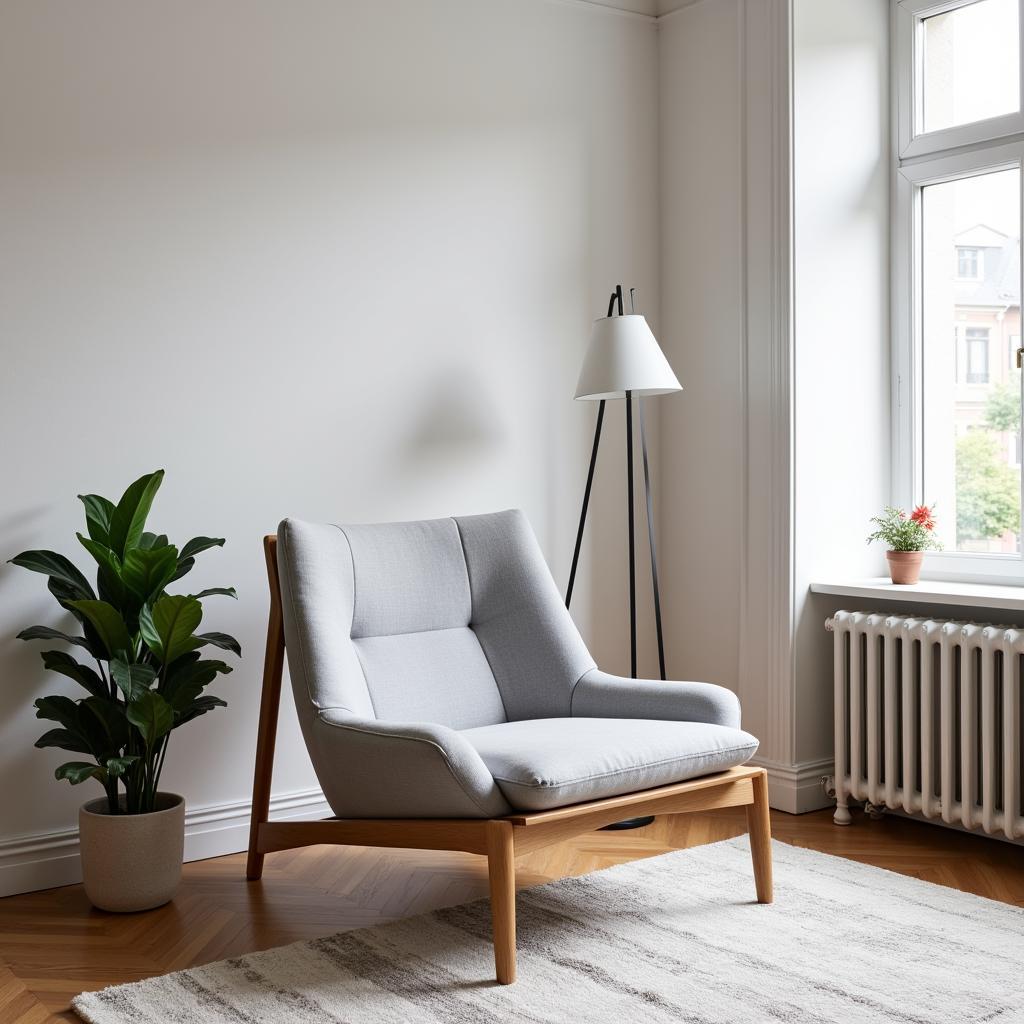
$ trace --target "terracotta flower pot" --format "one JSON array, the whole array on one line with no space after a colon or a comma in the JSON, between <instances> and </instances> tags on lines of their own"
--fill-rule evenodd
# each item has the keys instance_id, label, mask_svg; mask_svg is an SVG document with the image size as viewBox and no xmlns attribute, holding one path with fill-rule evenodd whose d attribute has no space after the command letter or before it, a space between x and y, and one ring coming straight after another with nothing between
<instances>
[{"instance_id":1,"label":"terracotta flower pot","mask_svg":"<svg viewBox=\"0 0 1024 1024\"><path fill-rule=\"evenodd\" d=\"M155 811L143 814L110 814L106 797L94 800L82 806L79 813L80 847L84 887L89 899L98 909L115 912L133 912L151 909L169 902L174 896L180 880L183 855L185 801L181 796L170 793L157 793Z\"/></svg>"},{"instance_id":2,"label":"terracotta flower pot","mask_svg":"<svg viewBox=\"0 0 1024 1024\"><path fill-rule=\"evenodd\" d=\"M886 552L892 583L900 585L910 585L918 583L924 554L922 551L890 551Z\"/></svg>"}]
</instances>

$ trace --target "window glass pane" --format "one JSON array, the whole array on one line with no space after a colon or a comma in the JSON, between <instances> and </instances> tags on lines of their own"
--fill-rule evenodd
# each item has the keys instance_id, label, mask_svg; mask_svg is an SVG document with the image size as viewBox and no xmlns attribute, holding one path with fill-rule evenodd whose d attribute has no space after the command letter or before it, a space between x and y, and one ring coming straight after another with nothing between
<instances>
[{"instance_id":1,"label":"window glass pane","mask_svg":"<svg viewBox=\"0 0 1024 1024\"><path fill-rule=\"evenodd\" d=\"M988 359L989 347L989 328L969 328L966 332L967 356L967 383L989 383Z\"/></svg>"},{"instance_id":2,"label":"window glass pane","mask_svg":"<svg viewBox=\"0 0 1024 1024\"><path fill-rule=\"evenodd\" d=\"M925 187L922 191L922 386L923 502L935 504L940 536L947 551L1014 553L1020 550L1020 518L1021 382L1015 363L1021 330L1020 291L1020 170L1014 169L979 175Z\"/></svg>"},{"instance_id":3,"label":"window glass pane","mask_svg":"<svg viewBox=\"0 0 1024 1024\"><path fill-rule=\"evenodd\" d=\"M978 277L978 260L979 252L977 248L958 247L958 276L962 278L975 279Z\"/></svg>"},{"instance_id":4,"label":"window glass pane","mask_svg":"<svg viewBox=\"0 0 1024 1024\"><path fill-rule=\"evenodd\" d=\"M1019 111L1019 90L1018 0L978 0L978 2L923 20L922 124L918 130L929 132Z\"/></svg>"}]
</instances>

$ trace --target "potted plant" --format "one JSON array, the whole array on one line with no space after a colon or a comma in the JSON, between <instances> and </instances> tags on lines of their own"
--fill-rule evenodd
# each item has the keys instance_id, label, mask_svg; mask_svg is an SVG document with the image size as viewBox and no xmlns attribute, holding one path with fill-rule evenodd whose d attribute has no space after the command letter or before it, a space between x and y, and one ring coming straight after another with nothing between
<instances>
[{"instance_id":1,"label":"potted plant","mask_svg":"<svg viewBox=\"0 0 1024 1024\"><path fill-rule=\"evenodd\" d=\"M919 505L909 515L902 509L886 506L882 514L871 519L877 528L868 538L868 544L879 539L889 546L886 555L893 584L916 584L919 580L924 551L930 549L940 549L942 545L934 535L934 506Z\"/></svg>"},{"instance_id":2,"label":"potted plant","mask_svg":"<svg viewBox=\"0 0 1024 1024\"><path fill-rule=\"evenodd\" d=\"M77 621L78 630L71 634L46 626L32 626L17 635L24 640L61 640L86 653L96 667L80 662L61 649L42 652L44 667L76 681L87 694L78 700L61 695L36 699L37 717L57 724L36 741L36 747L56 747L88 757L59 765L54 776L76 785L93 778L102 785L107 795L82 806L79 817L82 870L87 896L100 909L123 912L148 909L170 901L180 880L184 834L184 798L159 790L171 732L226 702L202 691L220 674L232 671L226 662L202 657L199 649L211 646L241 655L236 639L221 632L197 632L203 617L202 599L217 595L236 597L234 588L212 588L193 594L169 594L166 589L190 572L199 553L224 543L223 538L195 537L179 549L164 535L146 531L146 521L165 472L161 469L132 483L117 503L97 495L79 495L85 509L87 533L77 538L97 564L96 589L69 558L49 550L25 551L10 562L48 576L48 589L59 605Z\"/></svg>"}]
</instances>

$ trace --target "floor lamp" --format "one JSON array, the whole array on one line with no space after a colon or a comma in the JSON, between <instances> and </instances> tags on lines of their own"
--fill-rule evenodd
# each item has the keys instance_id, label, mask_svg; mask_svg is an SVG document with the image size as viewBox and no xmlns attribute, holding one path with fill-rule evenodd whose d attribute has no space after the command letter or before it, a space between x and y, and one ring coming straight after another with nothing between
<instances>
[{"instance_id":1,"label":"floor lamp","mask_svg":"<svg viewBox=\"0 0 1024 1024\"><path fill-rule=\"evenodd\" d=\"M653 507L643 405L643 398L681 391L682 387L659 346L644 317L634 311L635 289L630 289L631 314L624 314L622 285L611 294L607 317L595 321L590 342L579 376L575 399L599 402L594 438L566 597L566 607L570 605L576 576L599 448L606 400L625 399L626 433L626 470L627 480L631 677L637 676L637 631L634 508L633 403L636 399L640 433L660 677L666 680L666 674L654 527Z\"/></svg>"}]
</instances>

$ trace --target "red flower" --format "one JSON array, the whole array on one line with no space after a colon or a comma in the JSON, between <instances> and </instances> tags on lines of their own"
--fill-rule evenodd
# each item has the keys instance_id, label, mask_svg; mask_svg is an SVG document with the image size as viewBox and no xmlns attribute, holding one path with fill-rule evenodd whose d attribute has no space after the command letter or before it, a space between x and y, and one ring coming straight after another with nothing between
<instances>
[{"instance_id":1,"label":"red flower","mask_svg":"<svg viewBox=\"0 0 1024 1024\"><path fill-rule=\"evenodd\" d=\"M935 522L932 508L924 505L916 506L910 516L912 521L917 523L930 532L935 528Z\"/></svg>"}]
</instances>

